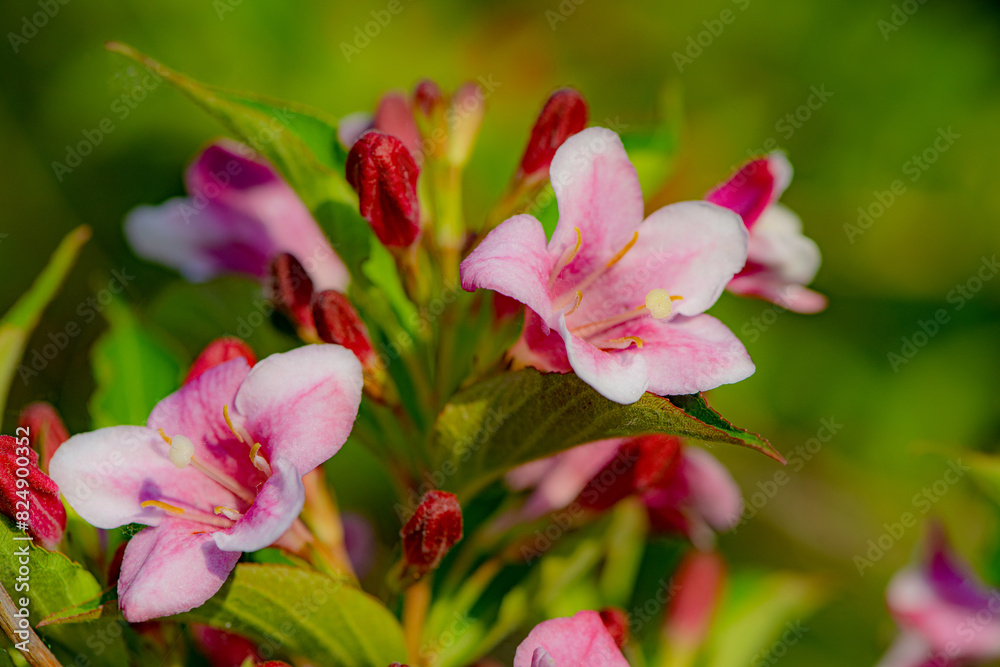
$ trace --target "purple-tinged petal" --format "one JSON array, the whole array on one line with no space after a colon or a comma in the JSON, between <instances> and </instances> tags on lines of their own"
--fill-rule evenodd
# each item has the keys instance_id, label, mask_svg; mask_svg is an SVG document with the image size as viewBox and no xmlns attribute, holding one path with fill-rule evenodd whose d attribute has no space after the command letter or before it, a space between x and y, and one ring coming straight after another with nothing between
<instances>
[{"instance_id":1,"label":"purple-tinged petal","mask_svg":"<svg viewBox=\"0 0 1000 667\"><path fill-rule=\"evenodd\" d=\"M938 596L947 603L974 609L982 608L988 605L991 599L991 591L987 590L969 566L954 553L940 524L930 524L926 548L927 550L925 572L928 582Z\"/></svg>"},{"instance_id":2,"label":"purple-tinged petal","mask_svg":"<svg viewBox=\"0 0 1000 667\"><path fill-rule=\"evenodd\" d=\"M188 611L204 603L220 589L239 559L241 552L219 550L203 525L186 521L170 520L156 527L145 529L133 537L126 548L118 584L119 605L125 618L130 622L139 622Z\"/></svg>"},{"instance_id":3,"label":"purple-tinged petal","mask_svg":"<svg viewBox=\"0 0 1000 667\"><path fill-rule=\"evenodd\" d=\"M362 385L362 371L360 363L352 352L338 345L310 345L267 357L253 367L236 396L236 409L245 419L245 426L252 437L263 445L262 451L269 461L280 458L290 461L302 476L334 455L346 440L352 428L360 405Z\"/></svg>"},{"instance_id":4,"label":"purple-tinged petal","mask_svg":"<svg viewBox=\"0 0 1000 667\"><path fill-rule=\"evenodd\" d=\"M363 133L374 127L374 119L373 115L367 112L355 112L343 117L339 120L337 129L338 139L344 148L348 150L353 146Z\"/></svg>"},{"instance_id":5,"label":"purple-tinged petal","mask_svg":"<svg viewBox=\"0 0 1000 667\"><path fill-rule=\"evenodd\" d=\"M238 390L250 372L250 366L244 358L240 357L215 366L160 401L150 414L147 426L154 431L162 429L168 437L182 435L190 439L195 447L195 456L203 462L239 481L250 489L263 482L264 477L252 464L249 454L252 443L241 443L226 424L223 407L227 406L232 421L238 428L242 421L241 415L234 410Z\"/></svg>"},{"instance_id":6,"label":"purple-tinged petal","mask_svg":"<svg viewBox=\"0 0 1000 667\"><path fill-rule=\"evenodd\" d=\"M262 486L252 505L240 519L230 528L214 532L213 537L218 548L225 551L250 552L264 548L276 542L291 526L303 508L305 497L305 492L301 477L293 464L281 458L274 458L270 463L273 474Z\"/></svg>"},{"instance_id":7,"label":"purple-tinged petal","mask_svg":"<svg viewBox=\"0 0 1000 667\"><path fill-rule=\"evenodd\" d=\"M463 288L470 292L478 288L489 289L515 299L537 313L546 322L552 318L551 297L549 291L549 281L552 265L546 247L546 236L541 223L530 215L518 215L507 220L491 231L478 247L463 261L460 268Z\"/></svg>"},{"instance_id":8,"label":"purple-tinged petal","mask_svg":"<svg viewBox=\"0 0 1000 667\"><path fill-rule=\"evenodd\" d=\"M740 219L730 211L705 202L690 201L673 204L655 211L639 227L639 241L604 277L585 290L580 307L571 319L575 322L597 321L644 305L647 293L653 289L665 289L670 294L684 298L673 303L673 311L680 315L698 315L713 305L736 273L743 267L747 257L748 234Z\"/></svg>"},{"instance_id":9,"label":"purple-tinged petal","mask_svg":"<svg viewBox=\"0 0 1000 667\"><path fill-rule=\"evenodd\" d=\"M690 494L689 501L694 512L706 522L711 529L718 532L729 530L735 527L742 516L743 504L739 486L726 467L707 451L694 446L684 448L680 473L684 478Z\"/></svg>"},{"instance_id":10,"label":"purple-tinged petal","mask_svg":"<svg viewBox=\"0 0 1000 667\"><path fill-rule=\"evenodd\" d=\"M351 512L342 512L341 517L344 536L344 545L354 570L360 578L364 578L373 566L376 553L376 541L374 529L370 521L358 514Z\"/></svg>"},{"instance_id":11,"label":"purple-tinged petal","mask_svg":"<svg viewBox=\"0 0 1000 667\"><path fill-rule=\"evenodd\" d=\"M201 202L199 207L192 198L174 198L159 206L140 206L130 211L125 220L125 233L131 246L139 256L176 269L189 281L202 282L221 274L240 273L259 278L266 276L268 259L277 250L265 227L259 220L223 206Z\"/></svg>"},{"instance_id":12,"label":"purple-tinged petal","mask_svg":"<svg viewBox=\"0 0 1000 667\"><path fill-rule=\"evenodd\" d=\"M957 663L948 660L944 662L938 660L929 644L919 633L911 632L903 632L894 642L885 655L881 658L875 667L955 667Z\"/></svg>"},{"instance_id":13,"label":"purple-tinged petal","mask_svg":"<svg viewBox=\"0 0 1000 667\"><path fill-rule=\"evenodd\" d=\"M752 228L766 209L779 198L790 182L792 175L792 168L786 157L781 152L775 152L765 157L752 160L739 169L725 182L707 194L705 200L734 211L741 216L747 228Z\"/></svg>"},{"instance_id":14,"label":"purple-tinged petal","mask_svg":"<svg viewBox=\"0 0 1000 667\"><path fill-rule=\"evenodd\" d=\"M648 387L650 382L647 366L647 358L637 354L624 354L625 351L611 353L601 350L590 343L574 335L568 330L564 316L560 316L558 321L559 331L565 343L567 355L574 372L585 382L606 398L621 404L630 404L639 400Z\"/></svg>"},{"instance_id":15,"label":"purple-tinged petal","mask_svg":"<svg viewBox=\"0 0 1000 667\"><path fill-rule=\"evenodd\" d=\"M238 201L242 193L251 189L280 182L279 176L267 163L249 158L255 152L249 147L227 139L222 139L208 146L198 155L185 172L185 183L187 191L192 197L225 202Z\"/></svg>"},{"instance_id":16,"label":"purple-tinged petal","mask_svg":"<svg viewBox=\"0 0 1000 667\"><path fill-rule=\"evenodd\" d=\"M546 660L559 667L629 667L627 662L597 612L587 610L579 612L572 617L551 619L538 624L516 650L513 667L537 667L548 664Z\"/></svg>"},{"instance_id":17,"label":"purple-tinged petal","mask_svg":"<svg viewBox=\"0 0 1000 667\"><path fill-rule=\"evenodd\" d=\"M628 243L644 217L644 203L637 175L617 134L607 129L594 127L586 129L572 136L558 150L551 164L550 177L558 203L559 220L549 245L550 256L554 263L577 244L579 227L582 242L579 250L560 276L571 285L600 267Z\"/></svg>"},{"instance_id":18,"label":"purple-tinged petal","mask_svg":"<svg viewBox=\"0 0 1000 667\"><path fill-rule=\"evenodd\" d=\"M638 336L644 343L642 349L634 347L614 353L617 356L646 358L649 378L648 391L661 396L697 393L743 380L753 374L755 367L742 343L722 322L708 315L697 315L693 317L678 317L666 322L647 317L621 325L606 334L611 338L627 335Z\"/></svg>"},{"instance_id":19,"label":"purple-tinged petal","mask_svg":"<svg viewBox=\"0 0 1000 667\"><path fill-rule=\"evenodd\" d=\"M235 507L239 501L228 491L192 467L178 469L169 459L167 445L153 429L135 426L118 426L76 435L62 445L50 461L50 474L68 503L85 520L96 527L108 529L131 523L158 525L166 518L164 510L153 507L141 508L140 503L149 500L159 501L184 509L193 508L210 512L212 507L220 505Z\"/></svg>"}]
</instances>

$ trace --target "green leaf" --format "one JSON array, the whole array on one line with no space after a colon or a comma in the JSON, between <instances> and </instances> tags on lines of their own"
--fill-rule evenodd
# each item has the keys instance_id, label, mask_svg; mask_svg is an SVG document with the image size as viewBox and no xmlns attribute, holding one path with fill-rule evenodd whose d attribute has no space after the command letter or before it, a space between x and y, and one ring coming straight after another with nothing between
<instances>
[{"instance_id":1,"label":"green leaf","mask_svg":"<svg viewBox=\"0 0 1000 667\"><path fill-rule=\"evenodd\" d=\"M71 606L58 612L51 614L38 622L37 627L41 628L45 626L86 622L103 618L112 618L118 616L117 602L118 598L117 587L113 586L96 597L79 604Z\"/></svg>"},{"instance_id":2,"label":"green leaf","mask_svg":"<svg viewBox=\"0 0 1000 667\"><path fill-rule=\"evenodd\" d=\"M81 226L69 233L62 241L53 254L49 262L31 286L4 316L0 323L0 415L4 411L8 390L31 333L38 323L44 310L57 293L75 262L84 243L91 237L90 227Z\"/></svg>"},{"instance_id":3,"label":"green leaf","mask_svg":"<svg viewBox=\"0 0 1000 667\"><path fill-rule=\"evenodd\" d=\"M474 490L515 466L560 452L574 446L607 438L659 433L681 436L711 444L719 443L750 447L784 464L784 458L762 437L734 427L709 408L700 395L664 398L647 393L635 404L623 405L606 399L573 374L541 373L532 369L503 374L472 386L456 395L440 414L435 429L439 468L446 478L445 486L451 489Z\"/></svg>"},{"instance_id":4,"label":"green leaf","mask_svg":"<svg viewBox=\"0 0 1000 667\"><path fill-rule=\"evenodd\" d=\"M361 590L305 569L277 565L239 564L223 589L204 605L176 618L180 620L203 623L273 645L276 639L280 642L280 651L306 658L318 664L346 667L384 667L395 661L404 662L407 657L402 631L396 618L376 599Z\"/></svg>"},{"instance_id":5,"label":"green leaf","mask_svg":"<svg viewBox=\"0 0 1000 667\"><path fill-rule=\"evenodd\" d=\"M104 312L111 326L94 345L91 359L97 386L89 404L94 429L117 425L144 425L152 409L158 401L177 388L182 367L180 357L154 334L139 324L129 307L113 300Z\"/></svg>"},{"instance_id":6,"label":"green leaf","mask_svg":"<svg viewBox=\"0 0 1000 667\"><path fill-rule=\"evenodd\" d=\"M827 597L827 585L819 578L788 572L761 573L757 572L742 572L734 575L730 581L724 602L713 624L705 650L707 657L702 663L706 667L727 667L746 664L756 655L766 650L787 631L788 641L784 649L789 650L810 629L801 622L819 607Z\"/></svg>"},{"instance_id":7,"label":"green leaf","mask_svg":"<svg viewBox=\"0 0 1000 667\"><path fill-rule=\"evenodd\" d=\"M16 532L7 517L0 520L0 576L16 603L22 597L28 597L29 617L33 625L59 612L93 601L102 594L101 586L90 572L61 554L30 545L26 557L20 551L31 542L15 540L21 534ZM88 623L42 625L37 632L64 664L97 664L115 667L129 664L123 634L127 629L127 625L109 618L102 618ZM28 574L18 579L23 557L27 560ZM28 590L18 590L18 583L27 584Z\"/></svg>"}]
</instances>

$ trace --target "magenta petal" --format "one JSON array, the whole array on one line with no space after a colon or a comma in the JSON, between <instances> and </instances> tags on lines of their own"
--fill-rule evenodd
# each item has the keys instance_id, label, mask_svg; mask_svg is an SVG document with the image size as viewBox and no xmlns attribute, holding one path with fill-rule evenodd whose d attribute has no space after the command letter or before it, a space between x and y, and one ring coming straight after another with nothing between
<instances>
[{"instance_id":1,"label":"magenta petal","mask_svg":"<svg viewBox=\"0 0 1000 667\"><path fill-rule=\"evenodd\" d=\"M552 266L546 247L546 237L541 223L530 215L519 215L506 220L488 234L482 242L462 263L460 269L463 289L473 291L478 288L489 289L517 300L538 314L546 322L552 317L551 298L549 291L549 282Z\"/></svg>"},{"instance_id":2,"label":"magenta petal","mask_svg":"<svg viewBox=\"0 0 1000 667\"><path fill-rule=\"evenodd\" d=\"M204 525L187 521L170 520L157 527L145 529L133 537L126 547L118 585L119 605L125 618L130 622L138 622L185 612L203 604L220 589L239 559L241 552L229 552L218 549Z\"/></svg>"},{"instance_id":3,"label":"magenta petal","mask_svg":"<svg viewBox=\"0 0 1000 667\"><path fill-rule=\"evenodd\" d=\"M647 369L647 360L644 356L636 354L628 354L624 351L609 353L570 333L567 327L564 315L560 316L558 323L560 333L565 343L567 355L574 372L599 393L610 400L624 404L630 404L639 400L649 385L649 377Z\"/></svg>"},{"instance_id":4,"label":"magenta petal","mask_svg":"<svg viewBox=\"0 0 1000 667\"><path fill-rule=\"evenodd\" d=\"M304 487L300 475L293 464L281 458L271 460L272 475L261 488L252 505L240 519L230 528L212 533L217 547L225 551L252 552L266 547L277 541L291 526L303 508L305 497Z\"/></svg>"},{"instance_id":5,"label":"magenta petal","mask_svg":"<svg viewBox=\"0 0 1000 667\"><path fill-rule=\"evenodd\" d=\"M385 94L379 102L375 114L373 124L376 130L394 136L402 142L418 165L422 165L424 157L421 137L414 117L414 113L410 101L403 93L393 91Z\"/></svg>"},{"instance_id":6,"label":"magenta petal","mask_svg":"<svg viewBox=\"0 0 1000 667\"><path fill-rule=\"evenodd\" d=\"M338 344L310 345L267 357L254 366L237 394L235 402L237 410L245 419L245 426L255 441L262 443L265 456L270 460L286 459L296 467L300 477L334 455L344 443L351 431L360 405L362 385L362 368L354 354Z\"/></svg>"},{"instance_id":7,"label":"magenta petal","mask_svg":"<svg viewBox=\"0 0 1000 667\"><path fill-rule=\"evenodd\" d=\"M185 182L187 190L192 197L225 202L240 196L240 192L265 185L269 185L279 181L279 177L267 164L248 158L256 152L249 147L230 140L222 139L208 146L194 160L185 173Z\"/></svg>"},{"instance_id":8,"label":"magenta petal","mask_svg":"<svg viewBox=\"0 0 1000 667\"><path fill-rule=\"evenodd\" d=\"M125 221L125 233L131 246L139 256L176 269L189 281L202 282L224 273L242 273L258 278L266 276L268 258L277 251L263 224L253 217L222 206L186 198L174 198L159 206L140 206L129 212Z\"/></svg>"},{"instance_id":9,"label":"magenta petal","mask_svg":"<svg viewBox=\"0 0 1000 667\"><path fill-rule=\"evenodd\" d=\"M621 312L643 305L648 292L655 288L665 289L672 295L684 297L673 304L674 311L681 315L698 315L713 305L734 275L742 269L747 257L748 233L739 218L730 211L705 202L690 201L673 204L655 211L639 227L639 241L613 268L608 275L586 291L580 309L574 316L575 320L586 321L608 316L613 313L592 313L593 309L614 302Z\"/></svg>"},{"instance_id":10,"label":"magenta petal","mask_svg":"<svg viewBox=\"0 0 1000 667\"><path fill-rule=\"evenodd\" d=\"M625 356L642 356L646 358L649 376L648 391L660 395L692 394L743 380L753 374L755 368L743 344L723 323L713 317L704 314L693 317L676 317L667 322L646 318L628 324L628 334L640 337L645 342L642 349L632 348L616 353Z\"/></svg>"},{"instance_id":11,"label":"magenta petal","mask_svg":"<svg viewBox=\"0 0 1000 667\"><path fill-rule=\"evenodd\" d=\"M543 660L547 659L559 667L630 667L597 612L588 610L579 612L572 617L551 619L538 624L516 650L513 667L535 667L548 664Z\"/></svg>"},{"instance_id":12,"label":"magenta petal","mask_svg":"<svg viewBox=\"0 0 1000 667\"><path fill-rule=\"evenodd\" d=\"M167 456L168 447L155 431L145 427L131 426L117 426L73 436L57 450L50 463L50 475L71 507L87 522L100 528L111 529L128 523L159 524L165 517L164 511L153 507L141 508L139 504L149 499L159 501L183 508L191 508L195 502L201 510L219 505L234 507L237 501L231 493L190 466L179 471Z\"/></svg>"},{"instance_id":13,"label":"magenta petal","mask_svg":"<svg viewBox=\"0 0 1000 667\"><path fill-rule=\"evenodd\" d=\"M344 545L354 570L360 578L364 578L373 566L377 548L375 532L371 522L361 515L351 512L343 512L341 516L344 535Z\"/></svg>"},{"instance_id":14,"label":"magenta petal","mask_svg":"<svg viewBox=\"0 0 1000 667\"><path fill-rule=\"evenodd\" d=\"M167 436L183 435L194 442L196 457L239 481L260 482L260 473L253 467L249 457L251 443L240 443L225 421L223 407L227 406L232 419L239 424L240 415L235 412L236 394L251 370L245 358L236 358L212 368L160 401L150 414L147 424L152 430L163 429Z\"/></svg>"},{"instance_id":15,"label":"magenta petal","mask_svg":"<svg viewBox=\"0 0 1000 667\"><path fill-rule=\"evenodd\" d=\"M557 151L550 167L550 178L558 203L559 219L549 246L553 263L577 243L576 227L581 230L582 243L579 251L562 276L568 279L587 275L609 259L627 243L644 217L644 203L637 175L617 134L605 128L594 127L586 129L570 137Z\"/></svg>"},{"instance_id":16,"label":"magenta petal","mask_svg":"<svg viewBox=\"0 0 1000 667\"><path fill-rule=\"evenodd\" d=\"M778 151L766 157L753 160L744 165L724 183L706 195L706 200L735 212L741 216L747 228L752 228L766 208L778 199L790 182L792 174L791 166L783 154Z\"/></svg>"}]
</instances>

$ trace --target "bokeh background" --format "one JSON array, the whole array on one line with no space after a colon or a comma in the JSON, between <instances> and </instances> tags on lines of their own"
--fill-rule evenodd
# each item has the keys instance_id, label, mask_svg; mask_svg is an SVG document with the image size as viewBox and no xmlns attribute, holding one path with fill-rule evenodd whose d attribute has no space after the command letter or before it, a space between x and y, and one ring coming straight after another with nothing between
<instances>
[{"instance_id":1,"label":"bokeh background","mask_svg":"<svg viewBox=\"0 0 1000 667\"><path fill-rule=\"evenodd\" d=\"M828 421L840 427L770 495L778 466L751 451L715 450L742 484L748 501L758 490L769 497L735 534L721 537L721 548L736 568L785 569L822 575L832 594L820 611L802 620L809 632L779 660L784 665L870 665L896 634L882 601L888 578L910 559L926 518L942 518L958 547L987 579L1000 584L997 511L972 475L941 486L949 460L969 462L968 449L994 452L1000 439L1000 279L993 273L970 298L954 296L1000 249L1000 191L995 182L1000 142L1000 5L987 1L717 0L695 3L596 0L502 1L400 0L403 10L348 59L343 49L388 1L301 2L71 0L34 33L23 21L40 11L37 1L8 0L0 5L0 148L0 310L5 310L31 282L64 232L85 222L96 236L29 343L30 351L75 320L83 330L37 377L14 383L2 429L10 433L19 406L38 398L56 403L74 432L89 428L87 401L94 385L87 352L104 327L100 316L86 323L80 309L119 271L131 276L125 298L141 308L153 303L175 274L137 259L125 245L120 222L130 207L182 194L182 169L203 143L222 133L210 118L164 84L123 111L122 98L137 83L135 67L101 47L106 40L121 40L202 81L302 102L339 116L373 107L381 92L431 77L448 89L481 76L496 83L481 139L467 176L467 211L478 218L499 195L543 100L556 86L575 85L590 100L592 124L643 127L669 111L663 97L683 101L681 144L670 178L652 201L696 199L772 138L788 153L797 173L783 201L798 213L825 256L815 287L831 298L827 312L803 317L726 295L714 310L743 339L759 367L751 380L713 392L712 402L728 419L766 436L791 459ZM115 127L72 172L56 175L52 166L107 117ZM921 519L859 574L858 558L907 511ZM950 318L905 364L889 360L941 308ZM348 505L378 491L361 476L340 474L337 482ZM856 235L859 207L872 213L871 224ZM807 106L815 89L830 93L824 102ZM333 467L371 465L339 456ZM942 152L939 131L958 136ZM906 188L886 206L894 180ZM732 23L717 23L724 9L732 12ZM926 170L911 160L924 155Z\"/></svg>"}]
</instances>

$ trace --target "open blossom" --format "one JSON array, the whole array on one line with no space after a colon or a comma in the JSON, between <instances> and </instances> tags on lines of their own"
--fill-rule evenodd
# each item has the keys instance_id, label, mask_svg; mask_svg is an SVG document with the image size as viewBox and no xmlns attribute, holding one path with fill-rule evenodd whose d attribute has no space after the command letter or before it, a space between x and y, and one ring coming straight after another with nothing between
<instances>
[{"instance_id":1,"label":"open blossom","mask_svg":"<svg viewBox=\"0 0 1000 667\"><path fill-rule=\"evenodd\" d=\"M725 325L705 313L747 260L747 230L737 214L707 202L684 202L662 208L644 219L643 199L636 173L617 135L604 128L589 128L569 138L556 153L549 172L561 216L549 243L540 222L530 215L517 215L498 225L461 264L462 287L468 290L487 288L522 302L527 308L524 331L511 353L516 361L548 371L573 372L607 398L622 403L636 402L646 390L662 395L690 394L747 378L755 369L743 345Z\"/></svg>"},{"instance_id":2,"label":"open blossom","mask_svg":"<svg viewBox=\"0 0 1000 667\"><path fill-rule=\"evenodd\" d=\"M953 553L941 528L933 524L930 530L921 562L897 573L890 582L886 596L889 609L901 630L901 634L880 663L878 667L943 667L989 663L1000 658L1000 590L987 588L964 562Z\"/></svg>"},{"instance_id":3,"label":"open blossom","mask_svg":"<svg viewBox=\"0 0 1000 667\"><path fill-rule=\"evenodd\" d=\"M572 617L551 619L538 624L516 650L513 667L628 667L628 663L598 612L586 610L579 612Z\"/></svg>"},{"instance_id":4,"label":"open blossom","mask_svg":"<svg viewBox=\"0 0 1000 667\"><path fill-rule=\"evenodd\" d=\"M575 500L581 507L599 511L606 510L627 496L638 496L646 507L652 529L662 533L678 533L688 537L698 548L711 548L715 533L733 528L742 514L743 506L739 487L726 468L708 452L698 447L684 446L677 437L663 435L650 435L633 438L604 440L579 446L556 455L520 466L507 474L506 481L516 490L533 489L519 513L503 518L501 526L517 521L530 521L567 506Z\"/></svg>"},{"instance_id":5,"label":"open blossom","mask_svg":"<svg viewBox=\"0 0 1000 667\"><path fill-rule=\"evenodd\" d=\"M131 539L125 551L118 583L119 604L126 619L135 622L182 612L200 605L217 592L244 551L255 551L276 543L296 549L309 534L296 521L304 502L303 476L336 453L349 435L361 401L361 366L351 351L336 345L310 345L264 359L251 368L242 356L212 367L163 400L152 410L146 426L116 426L74 436L58 449L49 467L68 503L88 522L105 530L134 522L150 526Z\"/></svg>"},{"instance_id":6,"label":"open blossom","mask_svg":"<svg viewBox=\"0 0 1000 667\"><path fill-rule=\"evenodd\" d=\"M777 202L791 181L792 167L782 153L775 152L765 157L755 159L742 166L725 182L706 195L706 200L732 210L740 214L749 232L748 260L746 265L730 282L726 289L735 294L756 296L797 312L813 314L826 308L826 297L805 287L815 277L821 262L820 251L813 241L802 234L802 223L794 213Z\"/></svg>"},{"instance_id":7,"label":"open blossom","mask_svg":"<svg viewBox=\"0 0 1000 667\"><path fill-rule=\"evenodd\" d=\"M189 197L174 198L158 206L139 206L128 214L124 232L138 255L177 269L188 280L199 282L227 273L245 274L263 281L268 279L270 261L281 252L290 253L304 263L318 289L335 289L344 291L349 283L348 271L299 197L268 163L243 157L249 149L231 141L219 141L207 147L188 168L184 178Z\"/></svg>"}]
</instances>

